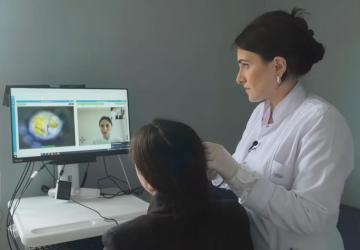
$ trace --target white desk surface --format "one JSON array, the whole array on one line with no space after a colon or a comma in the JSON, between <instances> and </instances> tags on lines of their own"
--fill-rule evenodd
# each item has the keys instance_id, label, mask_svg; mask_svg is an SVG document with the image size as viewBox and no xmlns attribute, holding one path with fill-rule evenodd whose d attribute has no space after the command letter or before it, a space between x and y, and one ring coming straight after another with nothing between
<instances>
[{"instance_id":1,"label":"white desk surface","mask_svg":"<svg viewBox=\"0 0 360 250\"><path fill-rule=\"evenodd\" d=\"M93 211L71 201L56 200L47 196L39 196L35 197L23 198L20 203L14 215L14 223L24 246L31 247L37 247L52 244L97 236L101 235L108 229L116 225L111 221L106 221ZM103 198L98 198L82 200L75 199L85 205L97 210L102 216L116 219L119 224L146 213L148 207L148 203L132 195L126 195L109 199Z\"/></svg>"}]
</instances>

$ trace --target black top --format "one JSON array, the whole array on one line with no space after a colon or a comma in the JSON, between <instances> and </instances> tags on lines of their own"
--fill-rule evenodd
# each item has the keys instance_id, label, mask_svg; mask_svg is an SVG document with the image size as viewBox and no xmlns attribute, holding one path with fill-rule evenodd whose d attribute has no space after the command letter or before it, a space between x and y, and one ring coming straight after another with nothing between
<instances>
[{"instance_id":1,"label":"black top","mask_svg":"<svg viewBox=\"0 0 360 250\"><path fill-rule=\"evenodd\" d=\"M168 202L169 199L161 195L156 195L150 204L147 214L138 217L132 220L110 229L103 236L104 250L136 250L140 249L149 250L218 250L223 249L249 250L253 249L249 231L249 221L245 210L239 203L230 201L226 202L217 201L205 202L198 204L199 202L188 202L183 206L177 206Z\"/></svg>"}]
</instances>

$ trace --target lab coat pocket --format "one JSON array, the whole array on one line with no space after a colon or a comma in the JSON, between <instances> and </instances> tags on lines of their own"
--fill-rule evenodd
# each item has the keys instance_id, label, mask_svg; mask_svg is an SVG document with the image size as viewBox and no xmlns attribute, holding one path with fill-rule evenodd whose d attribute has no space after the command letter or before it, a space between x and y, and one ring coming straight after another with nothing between
<instances>
[{"instance_id":1,"label":"lab coat pocket","mask_svg":"<svg viewBox=\"0 0 360 250\"><path fill-rule=\"evenodd\" d=\"M286 188L286 189L290 189L291 185L292 177L292 171L290 167L284 164L282 164L274 160L273 159L271 166L270 176L270 180L274 183L282 186Z\"/></svg>"}]
</instances>

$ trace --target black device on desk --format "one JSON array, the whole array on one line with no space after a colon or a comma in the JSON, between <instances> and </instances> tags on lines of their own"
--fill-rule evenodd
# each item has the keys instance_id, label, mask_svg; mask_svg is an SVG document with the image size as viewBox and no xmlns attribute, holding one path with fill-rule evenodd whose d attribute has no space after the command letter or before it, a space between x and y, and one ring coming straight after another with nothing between
<instances>
[{"instance_id":1,"label":"black device on desk","mask_svg":"<svg viewBox=\"0 0 360 250\"><path fill-rule=\"evenodd\" d=\"M96 237L78 240L69 242L65 242L57 244L39 247L35 248L31 248L31 250L101 250L104 248L103 247L100 235L99 237Z\"/></svg>"}]
</instances>

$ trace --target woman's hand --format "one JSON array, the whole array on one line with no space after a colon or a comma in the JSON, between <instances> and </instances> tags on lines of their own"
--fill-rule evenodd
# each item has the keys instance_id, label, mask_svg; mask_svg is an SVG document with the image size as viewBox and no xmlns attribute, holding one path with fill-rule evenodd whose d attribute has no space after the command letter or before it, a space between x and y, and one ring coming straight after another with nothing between
<instances>
[{"instance_id":1,"label":"woman's hand","mask_svg":"<svg viewBox=\"0 0 360 250\"><path fill-rule=\"evenodd\" d=\"M240 168L240 166L230 154L222 145L210 142L204 142L203 144L205 148L206 155L208 168L208 175L211 179L214 175L213 171L215 171L222 176L224 180L230 180L236 173Z\"/></svg>"}]
</instances>

